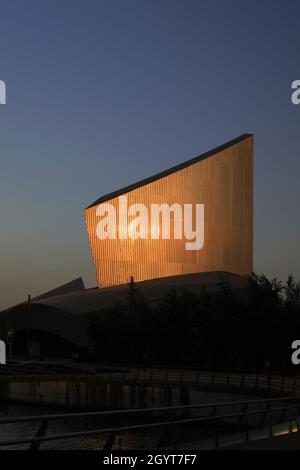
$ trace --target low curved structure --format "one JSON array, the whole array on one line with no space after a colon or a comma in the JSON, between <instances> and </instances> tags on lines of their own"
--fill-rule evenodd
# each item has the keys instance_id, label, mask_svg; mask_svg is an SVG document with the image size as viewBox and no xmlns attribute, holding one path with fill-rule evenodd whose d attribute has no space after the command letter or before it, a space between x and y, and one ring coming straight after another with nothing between
<instances>
[{"instance_id":1,"label":"low curved structure","mask_svg":"<svg viewBox=\"0 0 300 470\"><path fill-rule=\"evenodd\" d=\"M50 295L44 295L37 297L30 302L30 306L25 302L1 312L0 317L4 326L3 339L6 339L7 331L13 331L15 337L21 345L19 349L24 349L26 331L30 330L30 341L47 344L46 349L51 349L51 340L53 350L56 343L56 348L60 350L64 341L66 347L62 352L88 348L88 339L87 330L91 314L104 312L112 308L117 303L121 305L128 305L129 284L124 285L101 288L82 289L54 295L58 292L62 292L63 288L50 292ZM171 290L187 290L199 294L204 288L208 292L217 292L220 288L220 283L225 283L237 294L243 295L249 283L247 278L230 273L222 272L208 272L150 280L136 283L146 302L153 305L158 302Z\"/></svg>"}]
</instances>

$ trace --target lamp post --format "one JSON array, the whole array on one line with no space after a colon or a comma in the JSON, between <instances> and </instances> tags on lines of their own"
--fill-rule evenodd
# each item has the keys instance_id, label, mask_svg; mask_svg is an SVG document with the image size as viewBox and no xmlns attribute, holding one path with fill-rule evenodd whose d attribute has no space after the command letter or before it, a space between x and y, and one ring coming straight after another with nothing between
<instances>
[{"instance_id":1,"label":"lamp post","mask_svg":"<svg viewBox=\"0 0 300 470\"><path fill-rule=\"evenodd\" d=\"M26 359L28 362L29 358L29 356L30 350L29 352L30 342L30 310L31 296L32 295L28 294L27 307L26 312L27 310L26 328Z\"/></svg>"},{"instance_id":2,"label":"lamp post","mask_svg":"<svg viewBox=\"0 0 300 470\"><path fill-rule=\"evenodd\" d=\"M134 339L133 318L133 313L134 305L133 307L134 299L134 279L132 275L130 278L130 282L129 303L129 312L130 332L130 339L129 337L130 345L130 361L131 365L133 364L134 348Z\"/></svg>"},{"instance_id":3,"label":"lamp post","mask_svg":"<svg viewBox=\"0 0 300 470\"><path fill-rule=\"evenodd\" d=\"M12 349L13 343L14 333L13 329L9 329L7 332L7 342L9 346L9 359L11 362L12 358Z\"/></svg>"}]
</instances>

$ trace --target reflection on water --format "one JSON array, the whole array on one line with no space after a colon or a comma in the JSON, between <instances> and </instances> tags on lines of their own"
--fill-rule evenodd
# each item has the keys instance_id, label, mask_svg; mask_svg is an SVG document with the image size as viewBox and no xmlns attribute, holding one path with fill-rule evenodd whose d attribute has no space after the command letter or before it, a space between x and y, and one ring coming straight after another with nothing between
<instances>
[{"instance_id":1,"label":"reflection on water","mask_svg":"<svg viewBox=\"0 0 300 470\"><path fill-rule=\"evenodd\" d=\"M112 417L80 418L69 418L57 420L51 420L48 424L48 429L46 435L51 435L64 433L90 430L125 425L141 424L146 422L147 417L145 416L126 418L120 421L120 416L112 419ZM161 442L162 431L157 429L131 432L124 433L116 437L113 449L125 449L129 450L144 449L156 449ZM99 450L104 448L108 435L91 436L45 442L41 444L40 449L68 449ZM75 411L49 408L44 406L40 406L0 403L0 418L19 416L32 416L46 414L57 414ZM0 441L34 437L40 425L39 421L35 422L4 424L0 424ZM193 403L199 403L232 402L242 400L253 399L254 397L249 397L223 393L203 392L198 392L193 398ZM29 444L13 446L0 447L0 450L7 449L28 449ZM199 427L196 434L199 436Z\"/></svg>"},{"instance_id":2,"label":"reflection on water","mask_svg":"<svg viewBox=\"0 0 300 470\"><path fill-rule=\"evenodd\" d=\"M50 421L46 435L61 434L61 433L92 429L113 426L114 422L110 419L110 421L97 418L83 418L77 419L71 418ZM46 442L41 444L40 449L71 449L94 450L102 449L108 436L106 435L92 436ZM135 449L139 448L150 449L156 448L159 436L156 431L139 432L124 433L116 438L113 449ZM0 441L34 437L41 423L39 422L0 424ZM0 403L0 417L25 416L47 414L67 413L69 411L61 410L54 410L50 408L35 406ZM29 443L24 445L6 446L8 447L1 446L0 450L9 449L28 449ZM136 421L131 423L136 424Z\"/></svg>"}]
</instances>

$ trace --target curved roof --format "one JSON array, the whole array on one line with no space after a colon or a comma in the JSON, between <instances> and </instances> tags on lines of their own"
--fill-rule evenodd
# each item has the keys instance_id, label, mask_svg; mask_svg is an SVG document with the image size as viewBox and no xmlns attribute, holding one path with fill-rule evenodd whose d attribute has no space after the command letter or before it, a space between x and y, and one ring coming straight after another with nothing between
<instances>
[{"instance_id":1,"label":"curved roof","mask_svg":"<svg viewBox=\"0 0 300 470\"><path fill-rule=\"evenodd\" d=\"M230 273L222 272L206 272L202 273L192 274L155 279L135 283L141 288L141 292L146 301L151 303L158 301L172 289L186 289L195 292L200 292L205 287L208 292L218 291L220 280L226 280L233 290L243 290L249 283L248 279L244 277ZM103 288L95 288L83 290L33 301L34 304L46 305L58 309L74 314L83 314L106 309L113 307L117 303L124 304L128 302L129 287L127 283L122 285Z\"/></svg>"},{"instance_id":2,"label":"curved roof","mask_svg":"<svg viewBox=\"0 0 300 470\"><path fill-rule=\"evenodd\" d=\"M87 347L88 343L87 326L90 313L105 311L117 304L128 304L129 284L101 288L83 289L54 296L51 290L48 297L42 296L31 300L29 313L26 302L17 305L1 312L1 317L5 319L6 325L12 328L15 332L28 328L28 318L30 318L30 328L34 330L40 330L49 332L62 337L74 344L83 347ZM149 303L155 303L161 300L171 289L180 290L185 289L195 293L202 291L203 287L209 292L216 292L220 289L219 285L220 281L225 280L234 292L244 294L246 288L249 284L249 280L245 277L225 272L203 272L205 273L190 274L137 282L136 286L140 286L143 297Z\"/></svg>"}]
</instances>

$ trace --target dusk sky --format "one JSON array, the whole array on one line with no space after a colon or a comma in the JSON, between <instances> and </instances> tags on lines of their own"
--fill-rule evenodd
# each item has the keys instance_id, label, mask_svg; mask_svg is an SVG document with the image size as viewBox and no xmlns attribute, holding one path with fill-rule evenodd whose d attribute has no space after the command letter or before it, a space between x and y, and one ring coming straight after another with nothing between
<instances>
[{"instance_id":1,"label":"dusk sky","mask_svg":"<svg viewBox=\"0 0 300 470\"><path fill-rule=\"evenodd\" d=\"M100 196L200 154L244 133L255 133L254 271L285 280L290 272L300 279L300 107L291 103L291 83L300 77L299 39L300 29L300 0L85 0L0 0L0 78L7 84L7 105L0 105L0 203L1 219L0 242L0 309L25 300L28 293L37 295L81 275L87 286L97 285L82 210Z\"/></svg>"}]
</instances>

